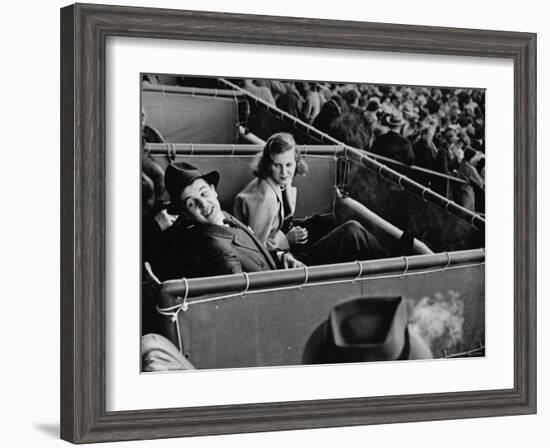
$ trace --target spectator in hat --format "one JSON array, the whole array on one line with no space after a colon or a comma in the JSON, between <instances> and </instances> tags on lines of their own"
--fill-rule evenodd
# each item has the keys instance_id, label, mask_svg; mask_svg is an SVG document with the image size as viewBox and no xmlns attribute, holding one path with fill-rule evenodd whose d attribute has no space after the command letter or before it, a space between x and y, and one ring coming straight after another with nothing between
<instances>
[{"instance_id":1,"label":"spectator in hat","mask_svg":"<svg viewBox=\"0 0 550 448\"><path fill-rule=\"evenodd\" d=\"M171 256L173 263L193 268L192 276L198 277L270 270L280 268L291 268L304 266L290 254L283 251L269 251L249 228L227 212L221 210L216 190L220 177L216 170L205 174L192 165L185 163L169 164L166 170L165 183L171 199L169 210L172 213L177 212L186 222L186 226L182 225L170 234L173 249ZM179 243L182 239L186 241L182 248Z\"/></svg>"},{"instance_id":2,"label":"spectator in hat","mask_svg":"<svg viewBox=\"0 0 550 448\"><path fill-rule=\"evenodd\" d=\"M407 165L414 165L414 154L411 142L400 134L401 129L405 122L400 111L394 109L391 114L385 115L382 120L382 124L389 130L375 139L371 149L373 153L398 161Z\"/></svg>"}]
</instances>

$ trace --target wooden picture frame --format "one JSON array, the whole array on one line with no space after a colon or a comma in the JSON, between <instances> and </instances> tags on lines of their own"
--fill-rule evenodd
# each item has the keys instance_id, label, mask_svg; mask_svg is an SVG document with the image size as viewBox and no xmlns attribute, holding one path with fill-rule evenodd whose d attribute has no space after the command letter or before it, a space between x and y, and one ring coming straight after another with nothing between
<instances>
[{"instance_id":1,"label":"wooden picture frame","mask_svg":"<svg viewBox=\"0 0 550 448\"><path fill-rule=\"evenodd\" d=\"M431 420L525 414L536 413L536 34L446 28L188 11L77 4L61 9L61 416L61 438L76 443L173 437ZM514 387L509 389L380 397L303 401L110 412L106 411L106 389L105 368L106 252L105 49L107 36L119 36L364 50L506 58L514 61Z\"/></svg>"}]
</instances>

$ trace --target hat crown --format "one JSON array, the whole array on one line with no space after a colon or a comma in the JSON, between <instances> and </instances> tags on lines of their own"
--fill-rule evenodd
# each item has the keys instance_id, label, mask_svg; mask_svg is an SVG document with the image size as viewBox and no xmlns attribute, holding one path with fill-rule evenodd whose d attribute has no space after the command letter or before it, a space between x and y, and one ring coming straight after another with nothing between
<instances>
[{"instance_id":1,"label":"hat crown","mask_svg":"<svg viewBox=\"0 0 550 448\"><path fill-rule=\"evenodd\" d=\"M164 180L166 189L170 196L171 200L170 210L175 214L178 210L179 199L184 189L196 180L200 178L204 179L208 183L217 186L220 176L216 170L205 174L195 166L185 162L179 162L176 164L172 163L167 166Z\"/></svg>"},{"instance_id":2,"label":"hat crown","mask_svg":"<svg viewBox=\"0 0 550 448\"><path fill-rule=\"evenodd\" d=\"M404 348L407 327L408 315L406 306L402 297L385 297L367 298L363 297L346 301L337 305L332 309L329 319L331 323L333 342L335 346L341 353L358 354L365 360L389 360L398 359Z\"/></svg>"},{"instance_id":3,"label":"hat crown","mask_svg":"<svg viewBox=\"0 0 550 448\"><path fill-rule=\"evenodd\" d=\"M405 123L402 112L396 109L393 109L389 114L385 116L384 120L384 124L385 124L390 127L396 127L401 125Z\"/></svg>"},{"instance_id":4,"label":"hat crown","mask_svg":"<svg viewBox=\"0 0 550 448\"><path fill-rule=\"evenodd\" d=\"M173 199L181 193L185 187L192 183L196 179L202 176L203 174L199 169L192 165L184 162L181 162L177 164L171 164L166 168L165 177L165 185L168 192Z\"/></svg>"}]
</instances>

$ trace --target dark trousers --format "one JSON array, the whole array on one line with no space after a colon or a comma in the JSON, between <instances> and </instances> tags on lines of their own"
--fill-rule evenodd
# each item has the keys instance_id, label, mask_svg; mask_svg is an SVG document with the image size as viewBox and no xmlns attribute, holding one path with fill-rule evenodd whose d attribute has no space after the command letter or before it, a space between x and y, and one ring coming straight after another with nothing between
<instances>
[{"instance_id":1,"label":"dark trousers","mask_svg":"<svg viewBox=\"0 0 550 448\"><path fill-rule=\"evenodd\" d=\"M292 252L296 257L307 265L317 265L349 262L357 260L369 260L383 258L390 256L374 236L367 231L358 221L351 220L339 226L335 226L329 218L316 216L296 225L304 227L308 230L308 243L304 245L298 245L292 248Z\"/></svg>"}]
</instances>

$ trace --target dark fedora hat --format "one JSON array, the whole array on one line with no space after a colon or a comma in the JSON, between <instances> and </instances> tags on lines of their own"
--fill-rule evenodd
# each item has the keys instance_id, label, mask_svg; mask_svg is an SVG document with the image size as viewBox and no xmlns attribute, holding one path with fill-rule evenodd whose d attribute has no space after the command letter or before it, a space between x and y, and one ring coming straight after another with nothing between
<instances>
[{"instance_id":1,"label":"dark fedora hat","mask_svg":"<svg viewBox=\"0 0 550 448\"><path fill-rule=\"evenodd\" d=\"M168 213L173 214L177 214L181 212L181 205L180 196L184 189L196 180L200 178L204 179L206 182L217 187L220 179L220 175L218 171L212 171L205 174L196 167L190 164L183 162L168 165L165 171L165 179L164 179L166 190L169 194L171 199L170 204L167 209Z\"/></svg>"},{"instance_id":2,"label":"dark fedora hat","mask_svg":"<svg viewBox=\"0 0 550 448\"><path fill-rule=\"evenodd\" d=\"M328 320L312 334L304 352L304 363L333 363L398 360L425 359L433 358L432 352L426 343L413 331L409 328L406 302L400 297L361 297L348 300L334 306L329 315Z\"/></svg>"}]
</instances>

